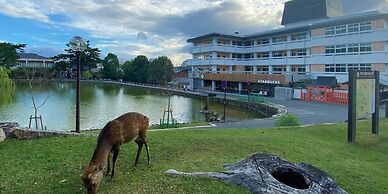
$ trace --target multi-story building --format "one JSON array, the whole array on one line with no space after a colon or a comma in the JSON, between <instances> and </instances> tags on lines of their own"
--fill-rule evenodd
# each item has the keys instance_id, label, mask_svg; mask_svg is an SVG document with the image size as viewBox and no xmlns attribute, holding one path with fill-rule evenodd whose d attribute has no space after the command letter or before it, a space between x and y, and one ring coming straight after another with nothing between
<instances>
[{"instance_id":1,"label":"multi-story building","mask_svg":"<svg viewBox=\"0 0 388 194\"><path fill-rule=\"evenodd\" d=\"M381 74L380 79L383 84L388 84L388 35L388 14L380 11L372 11L350 15L342 15L342 0L294 0L285 3L285 8L282 20L283 27L277 29L246 35L213 33L186 40L193 45L190 49L193 59L186 60L184 65L192 68L190 75L194 78L195 88L207 88L215 90L220 88L222 80L228 80L228 87L233 88L237 91L243 91L249 88L255 88L261 90L273 91L274 87L278 85L286 85L308 79L315 79L319 76L328 76L335 77L338 83L347 82L349 69L370 70L378 70Z\"/></svg>"},{"instance_id":2,"label":"multi-story building","mask_svg":"<svg viewBox=\"0 0 388 194\"><path fill-rule=\"evenodd\" d=\"M29 68L52 68L54 64L54 62L52 59L45 57L32 53L17 53L18 57L16 67L24 68L28 67Z\"/></svg>"}]
</instances>

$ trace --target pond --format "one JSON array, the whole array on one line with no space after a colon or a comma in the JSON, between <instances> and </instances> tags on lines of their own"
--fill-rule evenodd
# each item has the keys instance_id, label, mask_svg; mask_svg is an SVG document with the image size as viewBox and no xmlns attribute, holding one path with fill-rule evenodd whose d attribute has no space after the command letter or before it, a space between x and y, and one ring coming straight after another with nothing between
<instances>
[{"instance_id":1,"label":"pond","mask_svg":"<svg viewBox=\"0 0 388 194\"><path fill-rule=\"evenodd\" d=\"M124 113L133 111L143 113L149 117L151 124L158 124L163 115L163 110L167 108L168 98L171 97L171 107L173 111L173 116L179 123L200 122L205 122L205 115L199 111L205 104L204 100L175 95L169 95L165 93L106 83L82 82L81 87L81 113L80 117L81 129L91 129L102 128L109 121ZM75 126L75 110L76 84L72 82L41 82L33 84L34 89L33 93L38 106L42 103L47 95L50 94L50 99L38 110L38 115L42 115L44 125L50 130L74 130ZM7 99L0 99L0 122L18 122L21 126L26 127L29 125L29 117L34 114L34 110L32 106L31 94L27 83L23 82L17 82L14 95ZM262 117L258 113L234 107L226 107L227 121L235 121ZM223 105L210 102L209 108L223 115Z\"/></svg>"}]
</instances>

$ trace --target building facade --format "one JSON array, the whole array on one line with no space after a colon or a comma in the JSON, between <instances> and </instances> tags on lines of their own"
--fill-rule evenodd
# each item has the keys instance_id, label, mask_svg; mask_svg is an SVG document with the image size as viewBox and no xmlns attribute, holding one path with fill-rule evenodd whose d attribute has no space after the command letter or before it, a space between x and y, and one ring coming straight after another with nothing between
<instances>
[{"instance_id":1,"label":"building facade","mask_svg":"<svg viewBox=\"0 0 388 194\"><path fill-rule=\"evenodd\" d=\"M52 59L45 57L32 53L17 53L18 57L16 67L21 68L52 68L54 64L54 62Z\"/></svg>"},{"instance_id":2,"label":"building facade","mask_svg":"<svg viewBox=\"0 0 388 194\"><path fill-rule=\"evenodd\" d=\"M326 6L339 4L337 0L294 0L286 3L285 9L292 7L292 10L286 10L283 19L281 28L244 36L213 33L189 39L188 42L193 44L190 50L192 58L184 62L184 66L190 66L192 79L197 79L195 87L200 88L219 89L222 80L227 80L230 87L240 92L252 88L258 90L272 90L275 85L287 85L307 79L315 79L321 76L335 77L338 83L348 82L348 71L352 69L367 70L378 70L381 74L381 83L388 85L388 27L388 14L380 11L373 11L344 16L339 14L338 7L335 11L335 17L329 17L330 9ZM312 20L304 18L297 20L284 18L286 15L303 14L303 7L300 11L293 6L287 6L290 3L301 3L310 1L315 3L327 12L320 17L315 16Z\"/></svg>"}]
</instances>

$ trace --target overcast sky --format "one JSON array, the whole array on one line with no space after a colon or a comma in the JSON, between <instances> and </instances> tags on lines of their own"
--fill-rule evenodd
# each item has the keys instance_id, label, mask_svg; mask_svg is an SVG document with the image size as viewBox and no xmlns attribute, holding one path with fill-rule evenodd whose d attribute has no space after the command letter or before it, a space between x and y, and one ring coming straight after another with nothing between
<instances>
[{"instance_id":1,"label":"overcast sky","mask_svg":"<svg viewBox=\"0 0 388 194\"><path fill-rule=\"evenodd\" d=\"M188 38L213 32L230 33L238 31L242 34L254 33L263 30L279 27L285 0L36 0L32 1L22 0L0 0L0 42L27 43L27 52L34 52L46 56L52 56L63 52L66 43L75 35L79 35L90 41L92 46L100 48L103 52L101 57L104 58L108 52L116 53L121 61L130 59L141 54L151 58L161 55L166 55L172 59L175 66L191 56L186 52L189 45L185 42ZM343 0L345 14L349 14L388 7L388 0Z\"/></svg>"}]
</instances>

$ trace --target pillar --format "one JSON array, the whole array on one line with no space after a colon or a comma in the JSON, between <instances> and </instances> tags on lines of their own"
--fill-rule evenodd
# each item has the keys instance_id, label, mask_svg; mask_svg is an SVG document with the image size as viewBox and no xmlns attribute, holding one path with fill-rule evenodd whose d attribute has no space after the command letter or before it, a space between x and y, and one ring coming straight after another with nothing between
<instances>
[{"instance_id":1,"label":"pillar","mask_svg":"<svg viewBox=\"0 0 388 194\"><path fill-rule=\"evenodd\" d=\"M269 74L273 74L273 66L271 65L267 66L269 67Z\"/></svg>"},{"instance_id":2,"label":"pillar","mask_svg":"<svg viewBox=\"0 0 388 194\"><path fill-rule=\"evenodd\" d=\"M215 91L216 87L216 81L214 80L212 80L212 91Z\"/></svg>"},{"instance_id":3,"label":"pillar","mask_svg":"<svg viewBox=\"0 0 388 194\"><path fill-rule=\"evenodd\" d=\"M255 65L253 65L253 74L257 74L257 66Z\"/></svg>"},{"instance_id":4,"label":"pillar","mask_svg":"<svg viewBox=\"0 0 388 194\"><path fill-rule=\"evenodd\" d=\"M231 64L228 68L230 69L228 69L229 73L232 73L233 70L233 66Z\"/></svg>"},{"instance_id":5,"label":"pillar","mask_svg":"<svg viewBox=\"0 0 388 194\"><path fill-rule=\"evenodd\" d=\"M291 66L292 65L288 64L286 66L286 72L287 74L291 73L292 69L291 70Z\"/></svg>"},{"instance_id":6,"label":"pillar","mask_svg":"<svg viewBox=\"0 0 388 194\"><path fill-rule=\"evenodd\" d=\"M201 88L204 88L206 86L204 84L204 80L200 79L202 80L200 80Z\"/></svg>"},{"instance_id":7,"label":"pillar","mask_svg":"<svg viewBox=\"0 0 388 194\"><path fill-rule=\"evenodd\" d=\"M242 88L242 82L239 82L238 84L238 88L239 94L241 94Z\"/></svg>"}]
</instances>

